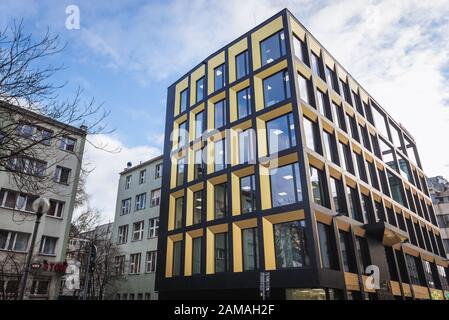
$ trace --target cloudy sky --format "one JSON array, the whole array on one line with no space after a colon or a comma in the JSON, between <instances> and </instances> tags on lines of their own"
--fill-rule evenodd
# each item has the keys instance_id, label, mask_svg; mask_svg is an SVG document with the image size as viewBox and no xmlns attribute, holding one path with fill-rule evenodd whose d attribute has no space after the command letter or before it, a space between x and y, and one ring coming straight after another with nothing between
<instances>
[{"instance_id":1,"label":"cloudy sky","mask_svg":"<svg viewBox=\"0 0 449 320\"><path fill-rule=\"evenodd\" d=\"M162 139L165 110L166 87L211 53L284 8L288 8L387 111L407 128L416 139L424 168L428 175L444 175L449 179L449 89L449 0L331 0L295 0L287 1L251 0L239 1L235 0L109 1L50 1L1 0L0 5L0 28L13 19L23 19L27 31L38 37L48 28L68 44L65 53L54 59L63 62L66 68L55 80L66 80L70 82L63 94L68 94L78 85L83 87L87 96L93 96L112 111L107 123L116 130L112 135L91 137L93 141L101 141L121 148L121 153L107 153L88 147L85 157L87 165L93 170L88 179L87 189L91 196L91 205L104 211L104 221L112 220L114 215L118 174L129 160L135 164L157 155L162 149ZM66 7L73 4L79 6L81 18L79 31L65 29Z\"/></svg>"}]
</instances>

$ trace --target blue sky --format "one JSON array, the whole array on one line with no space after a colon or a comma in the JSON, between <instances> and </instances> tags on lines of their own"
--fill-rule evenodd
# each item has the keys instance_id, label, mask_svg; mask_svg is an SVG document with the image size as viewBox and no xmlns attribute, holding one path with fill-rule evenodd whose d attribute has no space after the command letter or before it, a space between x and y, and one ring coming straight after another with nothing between
<instances>
[{"instance_id":1,"label":"blue sky","mask_svg":"<svg viewBox=\"0 0 449 320\"><path fill-rule=\"evenodd\" d=\"M449 62L449 0L422 1L418 0L348 0L316 1L298 0L280 1L258 0L216 0L126 1L2 0L0 4L1 26L13 19L24 19L26 30L37 36L45 32L47 26L67 44L67 50L54 59L67 67L56 80L71 82L63 94L70 94L78 84L85 89L86 98L92 96L112 111L107 123L116 130L112 135L90 137L94 141L106 142L122 149L119 154L108 154L89 147L86 153L86 164L94 169L88 180L88 191L91 195L91 205L104 210L105 220L111 220L114 214L118 173L128 161L138 163L158 154L162 148L162 139L165 109L166 88L180 76L211 53L280 10L287 7L362 85L371 95L415 136L425 170L430 175L442 174L449 178L449 149L446 141L449 118L449 92L448 88ZM76 4L80 9L81 18L79 31L65 29L66 6ZM432 123L424 119L420 110L435 118Z\"/></svg>"}]
</instances>

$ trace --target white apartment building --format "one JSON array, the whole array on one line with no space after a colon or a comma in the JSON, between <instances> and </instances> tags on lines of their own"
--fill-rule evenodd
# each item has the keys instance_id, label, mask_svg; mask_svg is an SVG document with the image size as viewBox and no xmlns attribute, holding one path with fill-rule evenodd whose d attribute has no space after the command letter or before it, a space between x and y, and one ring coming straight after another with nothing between
<instances>
[{"instance_id":1,"label":"white apartment building","mask_svg":"<svg viewBox=\"0 0 449 320\"><path fill-rule=\"evenodd\" d=\"M108 298L124 300L156 300L158 296L154 289L157 254L157 239L158 233L162 167L162 155L134 166L130 162L124 171L120 173L115 217L112 237L117 244L120 255L115 257L116 274L121 275L121 280L113 283L109 288Z\"/></svg>"},{"instance_id":2,"label":"white apartment building","mask_svg":"<svg viewBox=\"0 0 449 320\"><path fill-rule=\"evenodd\" d=\"M436 217L441 231L441 235L442 239L445 249L447 257L449 258L449 181L441 176L434 177L428 178L429 191L434 205Z\"/></svg>"},{"instance_id":3,"label":"white apartment building","mask_svg":"<svg viewBox=\"0 0 449 320\"><path fill-rule=\"evenodd\" d=\"M76 128L12 105L0 104L0 131L3 147L7 144L6 139L14 140L13 143L27 145L32 141L37 143L33 147L34 159L23 155L11 157L0 165L0 221L0 299L16 299L26 256L30 247L31 237L36 217L32 207L33 201L40 196L50 200L50 209L41 219L32 258L32 269L28 277L24 299L57 299L60 291L60 278L65 274L65 261L67 244L84 149L86 132L85 128ZM24 191L24 185L19 185L15 177L17 172L43 185L45 180L45 187ZM15 126L8 136L4 133L11 124ZM7 157L8 152L6 148L1 151L3 156Z\"/></svg>"}]
</instances>

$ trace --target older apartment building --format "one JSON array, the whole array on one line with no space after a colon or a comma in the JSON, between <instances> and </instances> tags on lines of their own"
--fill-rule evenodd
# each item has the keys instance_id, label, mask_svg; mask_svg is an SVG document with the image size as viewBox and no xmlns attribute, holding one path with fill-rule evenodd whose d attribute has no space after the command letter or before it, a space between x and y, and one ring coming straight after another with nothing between
<instances>
[{"instance_id":1,"label":"older apartment building","mask_svg":"<svg viewBox=\"0 0 449 320\"><path fill-rule=\"evenodd\" d=\"M443 241L447 257L449 258L449 181L441 176L436 176L428 179L429 188L430 194L434 204L435 212L438 223L441 230L442 240Z\"/></svg>"},{"instance_id":2,"label":"older apartment building","mask_svg":"<svg viewBox=\"0 0 449 320\"><path fill-rule=\"evenodd\" d=\"M31 236L35 220L35 213L32 208L33 201L39 197L49 198L50 209L42 218L36 239L36 243L32 259L33 267L28 279L25 295L25 299L56 299L60 291L60 278L65 272L66 246L68 239L84 148L86 131L82 128L76 128L12 105L0 104L1 156L7 158L6 162L2 161L3 168L0 172L0 299L16 299L20 280L24 267L25 258L30 247ZM26 151L11 157L11 153L30 143L34 146Z\"/></svg>"},{"instance_id":3,"label":"older apartment building","mask_svg":"<svg viewBox=\"0 0 449 320\"><path fill-rule=\"evenodd\" d=\"M122 279L113 283L109 288L111 298L123 300L152 300L157 299L158 295L154 288L157 253L157 241L159 225L159 215L161 195L162 161L162 155L135 166L128 162L128 167L120 173L115 218L113 229L113 241L116 241L120 255L115 258L116 273Z\"/></svg>"},{"instance_id":4,"label":"older apartment building","mask_svg":"<svg viewBox=\"0 0 449 320\"><path fill-rule=\"evenodd\" d=\"M414 139L334 58L286 8L209 56L168 88L161 216L158 249L159 254L156 285L160 299L217 299L260 298L260 272L269 272L271 286L265 286L265 295L277 299L449 299L448 264L425 176ZM380 285L371 287L367 278L375 265Z\"/></svg>"}]
</instances>

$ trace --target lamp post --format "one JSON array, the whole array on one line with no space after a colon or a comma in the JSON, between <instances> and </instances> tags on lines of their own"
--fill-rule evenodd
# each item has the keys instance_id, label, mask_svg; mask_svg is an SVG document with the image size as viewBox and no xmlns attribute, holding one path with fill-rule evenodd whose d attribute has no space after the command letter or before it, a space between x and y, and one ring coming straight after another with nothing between
<instances>
[{"instance_id":1,"label":"lamp post","mask_svg":"<svg viewBox=\"0 0 449 320\"><path fill-rule=\"evenodd\" d=\"M27 280L31 267L31 260L33 255L35 243L40 222L42 216L47 213L50 207L50 204L48 199L40 197L34 201L32 205L32 209L36 212L36 218L34 227L30 246L26 260L25 269L21 279L18 296L18 300L23 300L26 287Z\"/></svg>"}]
</instances>

